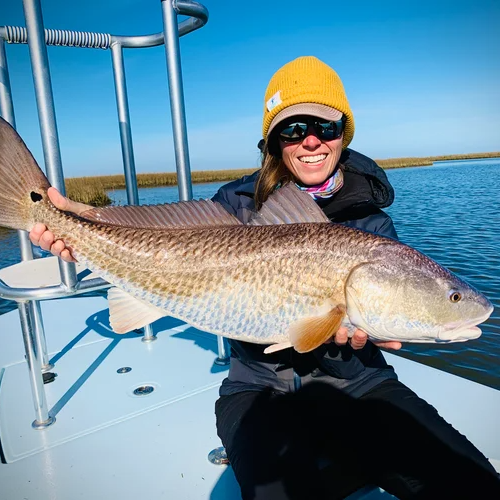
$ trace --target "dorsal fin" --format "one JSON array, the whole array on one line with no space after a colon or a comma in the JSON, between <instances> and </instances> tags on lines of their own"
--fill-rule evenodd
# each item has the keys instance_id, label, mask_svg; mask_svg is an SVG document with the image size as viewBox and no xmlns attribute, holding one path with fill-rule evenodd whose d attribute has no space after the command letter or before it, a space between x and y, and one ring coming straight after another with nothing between
<instances>
[{"instance_id":1,"label":"dorsal fin","mask_svg":"<svg viewBox=\"0 0 500 500\"><path fill-rule=\"evenodd\" d=\"M322 222L330 222L321 209L309 194L300 190L294 183L288 183L271 194L262 206L258 213L253 216L248 223L250 225L264 225Z\"/></svg>"},{"instance_id":2,"label":"dorsal fin","mask_svg":"<svg viewBox=\"0 0 500 500\"><path fill-rule=\"evenodd\" d=\"M208 200L193 200L187 202L183 201L175 203L161 205L125 206L95 208L84 212L79 215L85 219L106 224L127 227L155 228L174 227L213 226L233 226L242 224L237 218L226 211L219 203Z\"/></svg>"}]
</instances>

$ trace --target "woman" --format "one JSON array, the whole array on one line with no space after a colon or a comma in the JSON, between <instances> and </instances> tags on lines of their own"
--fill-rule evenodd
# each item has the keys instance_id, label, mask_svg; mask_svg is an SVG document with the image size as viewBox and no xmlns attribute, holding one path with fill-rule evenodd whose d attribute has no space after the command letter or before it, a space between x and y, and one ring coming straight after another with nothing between
<instances>
[{"instance_id":1,"label":"woman","mask_svg":"<svg viewBox=\"0 0 500 500\"><path fill-rule=\"evenodd\" d=\"M358 329L349 341L344 327L338 331L332 341L304 355L290 349L264 355L265 346L231 340L231 364L228 377L223 381L216 406L217 428L245 499L342 498L366 484L375 483L401 498L477 498L480 492L500 491L495 472L484 456L464 437L438 415L436 410L399 382L393 368L387 364L378 348ZM254 174L223 186L213 198L245 223L274 190L290 181L313 196L330 220L397 239L391 219L381 209L393 203L393 190L384 173L372 160L347 148L354 135L354 119L340 79L334 70L314 57L301 57L283 66L271 79L265 95L262 168ZM72 260L70 250L41 225L30 232L31 240L67 260ZM50 198L59 208L79 213L88 207L71 202L51 189ZM386 342L383 347L399 349L399 342Z\"/></svg>"}]
</instances>

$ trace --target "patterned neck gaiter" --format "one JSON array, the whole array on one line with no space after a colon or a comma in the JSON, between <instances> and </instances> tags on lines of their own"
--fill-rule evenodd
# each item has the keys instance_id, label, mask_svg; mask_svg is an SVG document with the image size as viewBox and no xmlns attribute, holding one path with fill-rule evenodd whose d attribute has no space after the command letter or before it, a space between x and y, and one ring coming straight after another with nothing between
<instances>
[{"instance_id":1,"label":"patterned neck gaiter","mask_svg":"<svg viewBox=\"0 0 500 500\"><path fill-rule=\"evenodd\" d=\"M326 199L331 197L335 193L342 188L344 182L344 178L342 170L339 167L336 172L323 183L319 185L313 186L303 186L296 184L299 189L306 192L312 196L316 200Z\"/></svg>"}]
</instances>

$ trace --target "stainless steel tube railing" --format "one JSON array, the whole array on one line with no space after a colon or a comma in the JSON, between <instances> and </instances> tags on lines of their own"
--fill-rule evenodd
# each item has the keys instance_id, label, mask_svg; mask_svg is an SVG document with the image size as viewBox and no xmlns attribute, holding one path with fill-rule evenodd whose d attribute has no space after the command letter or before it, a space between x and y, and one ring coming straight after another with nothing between
<instances>
[{"instance_id":1,"label":"stainless steel tube railing","mask_svg":"<svg viewBox=\"0 0 500 500\"><path fill-rule=\"evenodd\" d=\"M179 37L176 14L173 4L170 0L161 0L162 8L168 76L171 111L173 128L178 187L180 200L185 201L192 199L192 192L187 133L180 58Z\"/></svg>"},{"instance_id":2,"label":"stainless steel tube railing","mask_svg":"<svg viewBox=\"0 0 500 500\"><path fill-rule=\"evenodd\" d=\"M122 148L122 153L126 184L127 200L129 205L139 205L139 200L133 148L131 127L126 84L124 63L122 46L117 42L112 42L111 46L112 62L115 86L115 90L117 105L120 136Z\"/></svg>"},{"instance_id":3,"label":"stainless steel tube railing","mask_svg":"<svg viewBox=\"0 0 500 500\"><path fill-rule=\"evenodd\" d=\"M14 128L16 127L11 88L6 55L4 39L0 37L0 112L6 121L8 121ZM41 356L41 368L43 372L50 370L52 366L49 362L46 341L41 313L40 304L34 302L32 307L26 309L26 314L32 314L31 323L35 330L35 337L37 341L38 351ZM18 231L18 238L21 256L22 261L33 260L33 255L32 247L26 231ZM19 314L23 314L20 309ZM22 308L19 304L18 308Z\"/></svg>"},{"instance_id":4,"label":"stainless steel tube railing","mask_svg":"<svg viewBox=\"0 0 500 500\"><path fill-rule=\"evenodd\" d=\"M27 35L39 119L42 139L42 144L47 176L52 186L56 187L62 194L66 192L65 188L55 111L51 79L47 53L40 0L23 0L24 14L25 14ZM61 281L70 289L74 288L77 281L76 273L74 264L60 260Z\"/></svg>"},{"instance_id":5,"label":"stainless steel tube railing","mask_svg":"<svg viewBox=\"0 0 500 500\"><path fill-rule=\"evenodd\" d=\"M191 1L161 0L164 28L162 33L140 36L116 36L107 34L44 29L40 0L23 0L27 28L0 26L0 111L5 119L15 126L15 122L5 48L5 41L12 43L28 43L31 61L47 176L52 184L65 194L64 178L61 159L46 45L57 45L106 49L111 48L123 158L129 204L138 204L138 197L122 48L150 47L165 44L173 126L175 155L179 182L179 196L181 200L192 199L189 157L178 38L204 26L208 19L208 11L203 5ZM0 297L18 302L27 360L30 374L36 418L32 425L36 428L44 428L56 421L48 413L41 372L48 364L42 317L38 301L54 298L60 298L110 287L109 283L101 279L78 281L75 266L60 260L61 284L40 288L12 288L0 280ZM19 232L23 260L33 259L32 249L26 232ZM224 342L219 340L219 360L227 358ZM147 325L143 341L155 340L152 329ZM178 24L176 15L192 16Z\"/></svg>"},{"instance_id":6,"label":"stainless steel tube railing","mask_svg":"<svg viewBox=\"0 0 500 500\"><path fill-rule=\"evenodd\" d=\"M48 286L37 288L31 288L11 287L4 283L0 278L0 298L22 302L34 299L39 301L61 298L65 298L84 293L105 289L111 286L108 282L100 278L86 280L77 282L74 289L69 289L63 284Z\"/></svg>"},{"instance_id":7,"label":"stainless steel tube railing","mask_svg":"<svg viewBox=\"0 0 500 500\"><path fill-rule=\"evenodd\" d=\"M53 97L43 25L41 6L39 0L23 0L23 4L35 92L42 139L42 143L48 180L65 195L65 190ZM43 388L42 363L39 348L41 341L35 330L35 314L33 304L28 302L19 304L24 341L29 370L36 416L33 426L37 428L45 428L56 421L49 415ZM67 263L60 260L59 264L62 283L71 289L75 287L77 281L75 268L74 264Z\"/></svg>"},{"instance_id":8,"label":"stainless steel tube railing","mask_svg":"<svg viewBox=\"0 0 500 500\"><path fill-rule=\"evenodd\" d=\"M55 422L55 418L49 415L46 397L43 385L43 379L41 369L41 363L42 363L37 340L34 336L36 335L35 325L31 323L35 316L33 312L34 303L32 302L24 302L19 304L20 317L27 362L35 412L35 419L31 425L36 429L43 429L51 425Z\"/></svg>"}]
</instances>

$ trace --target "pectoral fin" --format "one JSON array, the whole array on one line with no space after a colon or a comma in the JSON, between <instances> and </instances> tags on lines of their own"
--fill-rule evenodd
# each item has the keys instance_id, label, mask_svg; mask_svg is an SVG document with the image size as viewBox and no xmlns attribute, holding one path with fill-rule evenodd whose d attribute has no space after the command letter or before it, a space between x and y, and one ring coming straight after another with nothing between
<instances>
[{"instance_id":1,"label":"pectoral fin","mask_svg":"<svg viewBox=\"0 0 500 500\"><path fill-rule=\"evenodd\" d=\"M108 297L110 316L110 325L115 333L123 334L151 323L162 317L167 315L165 311L149 304L143 302L135 298L118 288L114 287L108 291Z\"/></svg>"},{"instance_id":2,"label":"pectoral fin","mask_svg":"<svg viewBox=\"0 0 500 500\"><path fill-rule=\"evenodd\" d=\"M321 345L335 334L338 330L346 313L345 305L328 302L321 307L319 314L304 318L292 324L289 331L290 341L297 352L302 353L311 351Z\"/></svg>"}]
</instances>

